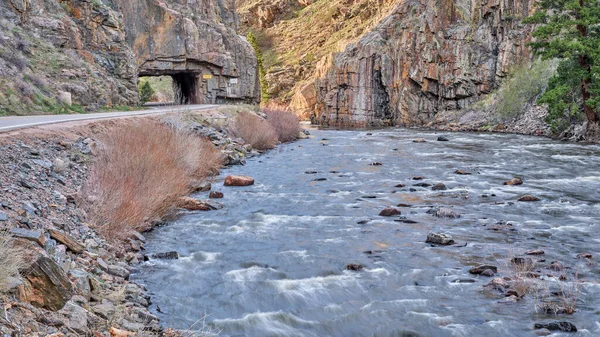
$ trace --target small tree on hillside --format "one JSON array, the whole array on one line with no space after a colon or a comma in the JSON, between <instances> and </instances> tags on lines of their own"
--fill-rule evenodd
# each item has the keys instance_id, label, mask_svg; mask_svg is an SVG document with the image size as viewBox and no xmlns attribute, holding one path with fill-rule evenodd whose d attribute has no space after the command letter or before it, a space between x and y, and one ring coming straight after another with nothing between
<instances>
[{"instance_id":1,"label":"small tree on hillside","mask_svg":"<svg viewBox=\"0 0 600 337\"><path fill-rule=\"evenodd\" d=\"M141 105L143 105L149 101L154 94L155 92L154 90L148 81L145 81L141 88L140 89L140 101Z\"/></svg>"},{"instance_id":2,"label":"small tree on hillside","mask_svg":"<svg viewBox=\"0 0 600 337\"><path fill-rule=\"evenodd\" d=\"M549 108L548 121L556 132L564 127L583 111L589 127L597 126L600 120L600 0L538 0L537 5L539 11L529 18L525 22L539 25L533 34L536 41L531 44L535 52L539 54L545 59L556 58L560 60L556 75L551 79L547 89L540 99L540 103L548 104Z\"/></svg>"},{"instance_id":3,"label":"small tree on hillside","mask_svg":"<svg viewBox=\"0 0 600 337\"><path fill-rule=\"evenodd\" d=\"M248 40L254 49L257 57L258 64L259 76L261 88L261 98L263 102L269 101L270 97L268 90L268 83L266 79L266 73L264 67L263 56L260 47L256 38L252 32L250 32L247 37Z\"/></svg>"}]
</instances>

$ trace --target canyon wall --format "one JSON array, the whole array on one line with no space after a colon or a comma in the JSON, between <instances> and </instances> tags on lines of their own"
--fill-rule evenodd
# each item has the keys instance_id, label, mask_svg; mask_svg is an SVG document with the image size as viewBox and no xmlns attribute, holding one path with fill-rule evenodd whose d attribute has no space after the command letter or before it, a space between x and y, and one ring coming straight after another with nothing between
<instances>
[{"instance_id":1,"label":"canyon wall","mask_svg":"<svg viewBox=\"0 0 600 337\"><path fill-rule=\"evenodd\" d=\"M501 79L506 76L512 65L529 60L531 56L526 44L530 37L531 27L521 24L521 19L529 15L533 9L533 0L407 0L399 2L391 14L374 29L362 37L359 42L349 45L344 52L333 54L320 62L313 80L298 91L292 100L292 107L301 114L313 114L313 118L325 123L374 124L424 125L434 120L438 113L464 109L498 87Z\"/></svg>"},{"instance_id":2,"label":"canyon wall","mask_svg":"<svg viewBox=\"0 0 600 337\"><path fill-rule=\"evenodd\" d=\"M138 103L137 76L171 75L189 103L208 103L232 101L257 102L260 92L257 78L256 59L253 49L245 39L237 34L237 17L234 3L218 0L177 0L169 1L147 0L0 0L0 114L55 113L86 109L94 110Z\"/></svg>"}]
</instances>

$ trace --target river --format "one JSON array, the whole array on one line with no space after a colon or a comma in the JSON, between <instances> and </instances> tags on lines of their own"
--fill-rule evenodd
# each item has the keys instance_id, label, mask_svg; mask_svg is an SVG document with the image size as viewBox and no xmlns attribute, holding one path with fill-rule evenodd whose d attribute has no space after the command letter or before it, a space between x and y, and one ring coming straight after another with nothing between
<instances>
[{"instance_id":1,"label":"river","mask_svg":"<svg viewBox=\"0 0 600 337\"><path fill-rule=\"evenodd\" d=\"M206 315L206 323L222 331L220 336L466 336L535 336L534 323L569 320L580 330L568 336L600 336L600 146L561 142L542 138L502 134L438 133L401 129L363 131L312 130L312 138L283 146L248 161L246 166L227 169L213 182L213 189L225 192L224 208L213 212L187 213L147 235L146 254L177 250L181 256L178 260L151 259L140 266L132 278L146 286L152 296L153 308L165 327L187 328ZM530 269L538 278L523 281L535 288L518 301L485 286L494 278L468 273L471 267L486 263L499 267L497 277L514 277L518 271L509 260L515 257L531 258L536 264ZM555 316L535 309L544 301L561 301L545 295L558 289L577 306L575 314ZM221 186L225 176L231 174L248 175L256 178L255 186L238 188ZM457 245L435 246L425 243L429 231L451 234ZM382 209L401 204L402 216L388 217L377 216ZM450 208L459 218L436 217L430 213L437 207ZM525 183L520 186L507 186L502 183L518 175ZM445 183L447 190L433 191L431 187L413 186L423 184ZM518 202L519 197L529 194L542 199L537 202ZM545 255L525 256L525 251L542 249ZM360 271L346 270L348 264L359 264L365 267ZM593 253L593 259L576 258L581 253ZM558 261L565 269L550 268L553 261ZM427 143L412 143L415 138L425 138ZM456 169L472 173L468 175L455 174ZM441 134L450 141L436 141ZM202 192L196 197L207 198Z\"/></svg>"}]
</instances>

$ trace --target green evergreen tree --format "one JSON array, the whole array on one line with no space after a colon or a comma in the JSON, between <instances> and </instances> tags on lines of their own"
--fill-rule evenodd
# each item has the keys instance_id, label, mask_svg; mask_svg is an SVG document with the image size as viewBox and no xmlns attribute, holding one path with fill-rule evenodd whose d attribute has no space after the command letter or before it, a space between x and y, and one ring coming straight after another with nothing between
<instances>
[{"instance_id":1,"label":"green evergreen tree","mask_svg":"<svg viewBox=\"0 0 600 337\"><path fill-rule=\"evenodd\" d=\"M597 124L600 120L600 0L538 0L537 4L538 10L535 14L525 20L526 23L539 24L533 34L535 41L531 45L535 51L545 59L556 58L560 60L556 75L550 80L548 88L538 102L548 104L549 108L548 121L556 132L566 126L583 112L589 124Z\"/></svg>"},{"instance_id":2,"label":"green evergreen tree","mask_svg":"<svg viewBox=\"0 0 600 337\"><path fill-rule=\"evenodd\" d=\"M266 73L264 67L263 57L262 52L259 46L256 38L252 32L250 32L247 37L248 40L254 49L257 57L258 64L259 76L261 88L261 98L263 102L267 102L270 98L270 95L268 91L269 86L266 77Z\"/></svg>"},{"instance_id":3,"label":"green evergreen tree","mask_svg":"<svg viewBox=\"0 0 600 337\"><path fill-rule=\"evenodd\" d=\"M143 105L149 101L152 96L155 92L154 90L148 81L145 81L144 83L139 90L140 92L140 104Z\"/></svg>"}]
</instances>

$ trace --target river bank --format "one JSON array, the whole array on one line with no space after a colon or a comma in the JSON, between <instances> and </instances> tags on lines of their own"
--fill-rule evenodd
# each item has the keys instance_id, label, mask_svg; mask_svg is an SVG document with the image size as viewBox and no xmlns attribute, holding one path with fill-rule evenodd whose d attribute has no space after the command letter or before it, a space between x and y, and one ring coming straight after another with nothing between
<instances>
[{"instance_id":1,"label":"river bank","mask_svg":"<svg viewBox=\"0 0 600 337\"><path fill-rule=\"evenodd\" d=\"M10 241L12 245L1 244L2 254L14 257L1 259L8 264L0 266L0 303L0 333L15 336L178 336L178 331L161 328L157 317L147 309L152 300L144 287L130 281L130 269L148 258L144 251L145 239L142 234L132 233L118 242L108 241L91 222L82 191L90 173L90 167L103 146L97 140L110 130L150 118L135 117L126 119L78 123L45 127L0 135L0 224L2 244ZM194 118L185 122L170 115L152 118L175 128L188 128L191 133L208 140L222 151L225 166L243 165L247 158L260 154L240 139L232 138L226 129L229 122L238 113L238 109L225 108L199 112L188 111L185 116ZM187 198L188 208L203 205L218 207L218 203ZM9 274L8 263L18 260L21 277ZM197 190L211 191L210 182L199 184ZM168 216L176 216L182 211L173 209ZM157 219L151 222L157 226L163 220Z\"/></svg>"}]
</instances>

